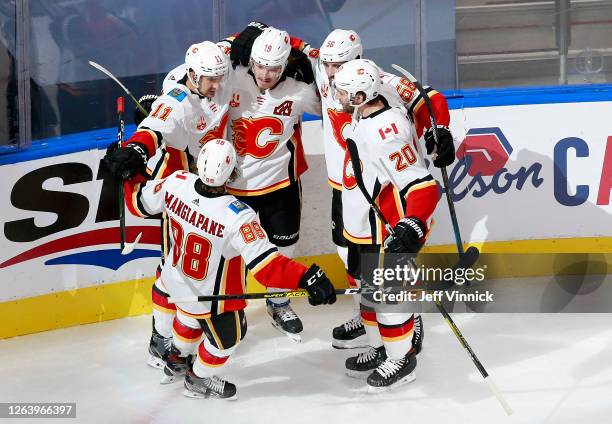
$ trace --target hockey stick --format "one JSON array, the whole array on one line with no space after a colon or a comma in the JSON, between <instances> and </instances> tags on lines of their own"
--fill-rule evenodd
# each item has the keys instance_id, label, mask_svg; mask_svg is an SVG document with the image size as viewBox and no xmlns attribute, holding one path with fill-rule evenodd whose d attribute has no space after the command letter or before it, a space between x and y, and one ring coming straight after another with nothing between
<instances>
[{"instance_id":1,"label":"hockey stick","mask_svg":"<svg viewBox=\"0 0 612 424\"><path fill-rule=\"evenodd\" d=\"M291 297L308 297L308 292L304 290L289 290L291 291L269 293L265 292L236 294L216 295L209 295L178 297L168 297L168 303L183 303L213 301L239 300L256 299L263 299ZM442 291L450 289L456 285L453 281L433 282L428 282L420 280L408 287L390 287L386 289L382 289L378 287L366 287L346 289L335 289L336 295L347 295L364 294L380 292L385 294L394 293L413 293L425 291ZM477 250L472 250L468 249L463 257L454 265L452 269L464 269L471 268L478 258Z\"/></svg>"},{"instance_id":2,"label":"hockey stick","mask_svg":"<svg viewBox=\"0 0 612 424\"><path fill-rule=\"evenodd\" d=\"M123 90L133 101L138 109L146 116L148 116L148 112L144 108L132 94L127 88L127 87L120 82L111 72L101 65L97 63L92 61L87 61L91 66L97 69L106 75L118 84Z\"/></svg>"},{"instance_id":3,"label":"hockey stick","mask_svg":"<svg viewBox=\"0 0 612 424\"><path fill-rule=\"evenodd\" d=\"M123 178L120 182L119 191L119 206L121 237L121 255L127 255L133 252L143 233L138 234L133 243L126 243L125 228L125 212L124 197ZM123 90L133 101L138 109L146 116L148 116L148 112L146 110L132 94L111 72L101 65L92 61L87 61L91 66L97 69L106 75L118 84ZM119 149L122 145L124 140L124 122L123 118L124 108L124 102L123 97L119 97L117 101L117 110L119 118Z\"/></svg>"},{"instance_id":4,"label":"hockey stick","mask_svg":"<svg viewBox=\"0 0 612 424\"><path fill-rule=\"evenodd\" d=\"M239 300L257 299L286 298L293 298L308 297L308 292L304 290L294 290L290 291L269 293L265 292L255 293L247 293L232 295L228 294L224 295L209 295L180 297L168 297L168 303L178 303L197 302L216 301ZM335 291L336 295L351 295L359 293L361 289L354 288L352 289L336 289Z\"/></svg>"},{"instance_id":5,"label":"hockey stick","mask_svg":"<svg viewBox=\"0 0 612 424\"><path fill-rule=\"evenodd\" d=\"M470 346L446 309L439 300L434 299L435 305L444 318L451 329L462 346L466 351L479 371L492 392L504 409L508 416L512 415L512 409L497 387L488 373ZM471 245L465 252L460 252L460 261L465 260L471 261L473 256L477 259L479 255L479 250ZM393 177L383 160L379 157L379 162L392 183L399 191L401 188Z\"/></svg>"},{"instance_id":6,"label":"hockey stick","mask_svg":"<svg viewBox=\"0 0 612 424\"><path fill-rule=\"evenodd\" d=\"M462 238L461 237L452 194L449 183L446 167L442 167L441 171L443 183L452 223L457 246L460 256L464 253ZM437 125L432 106L431 101L428 95L425 91L423 87L415 77L409 72L407 70L396 64L392 64L392 67L401 73L416 86L422 95L430 117L430 122L436 146L439 145L437 130Z\"/></svg>"},{"instance_id":7,"label":"hockey stick","mask_svg":"<svg viewBox=\"0 0 612 424\"><path fill-rule=\"evenodd\" d=\"M119 181L118 196L119 215L120 225L120 243L121 253L124 254L126 237L125 218L124 190L123 183L123 179ZM118 131L118 140L117 142L118 148L121 148L124 140L124 122L123 118L124 108L124 100L122 96L117 98Z\"/></svg>"},{"instance_id":8,"label":"hockey stick","mask_svg":"<svg viewBox=\"0 0 612 424\"><path fill-rule=\"evenodd\" d=\"M123 177L119 183L118 196L119 209L120 231L120 239L121 255L129 255L135 248L143 233L138 234L133 243L126 243L125 211ZM124 99L121 95L117 100L118 128L118 145L120 149L124 141L124 121L123 117L124 109Z\"/></svg>"}]
</instances>

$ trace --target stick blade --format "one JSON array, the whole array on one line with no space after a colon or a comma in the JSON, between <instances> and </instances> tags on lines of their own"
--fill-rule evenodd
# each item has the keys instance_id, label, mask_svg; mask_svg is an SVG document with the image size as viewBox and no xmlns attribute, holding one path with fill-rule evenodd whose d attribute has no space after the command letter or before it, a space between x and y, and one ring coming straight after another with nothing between
<instances>
[{"instance_id":1,"label":"stick blade","mask_svg":"<svg viewBox=\"0 0 612 424\"><path fill-rule=\"evenodd\" d=\"M457 268L465 268L463 269L471 268L476 263L479 258L480 253L479 249L474 246L468 247L460 258Z\"/></svg>"},{"instance_id":2,"label":"stick blade","mask_svg":"<svg viewBox=\"0 0 612 424\"><path fill-rule=\"evenodd\" d=\"M396 64L394 64L390 65L396 70L402 74L412 82L414 82L417 80L416 79L411 73L401 66Z\"/></svg>"},{"instance_id":3,"label":"stick blade","mask_svg":"<svg viewBox=\"0 0 612 424\"><path fill-rule=\"evenodd\" d=\"M126 243L121 252L122 255L127 255L133 252L137 245L140 240L142 233L139 233L133 243Z\"/></svg>"}]
</instances>

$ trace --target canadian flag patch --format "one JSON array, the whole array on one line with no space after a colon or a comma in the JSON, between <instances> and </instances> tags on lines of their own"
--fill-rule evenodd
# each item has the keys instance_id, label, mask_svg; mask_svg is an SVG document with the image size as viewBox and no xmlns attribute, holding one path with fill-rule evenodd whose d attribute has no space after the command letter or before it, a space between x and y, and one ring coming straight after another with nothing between
<instances>
[{"instance_id":1,"label":"canadian flag patch","mask_svg":"<svg viewBox=\"0 0 612 424\"><path fill-rule=\"evenodd\" d=\"M384 128L381 128L378 130L382 140L386 140L387 136L392 135L391 133L396 134L400 133L399 132L394 122L391 125Z\"/></svg>"}]
</instances>

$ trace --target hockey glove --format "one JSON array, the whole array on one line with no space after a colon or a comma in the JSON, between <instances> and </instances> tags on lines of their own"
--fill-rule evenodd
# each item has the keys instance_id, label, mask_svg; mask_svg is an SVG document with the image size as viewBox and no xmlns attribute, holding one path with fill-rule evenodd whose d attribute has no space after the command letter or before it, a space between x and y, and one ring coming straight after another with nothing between
<instances>
[{"instance_id":1,"label":"hockey glove","mask_svg":"<svg viewBox=\"0 0 612 424\"><path fill-rule=\"evenodd\" d=\"M118 148L114 142L107 149L106 155L103 160L107 168L116 180L123 181L131 178L139 172L143 173L145 166L147 157L144 148L137 143L131 143L122 148Z\"/></svg>"},{"instance_id":2,"label":"hockey glove","mask_svg":"<svg viewBox=\"0 0 612 424\"><path fill-rule=\"evenodd\" d=\"M134 115L134 124L138 127L143 120L150 114L153 102L159 97L153 94L149 94L141 97L138 101L143 108L147 111L147 115L143 114L143 112L137 107L135 108Z\"/></svg>"},{"instance_id":3,"label":"hockey glove","mask_svg":"<svg viewBox=\"0 0 612 424\"><path fill-rule=\"evenodd\" d=\"M433 161L434 166L440 168L451 165L455 159L455 152L453 136L449 130L445 127L439 126L437 129L438 145L436 145L432 127L424 134L427 153L430 154L435 153L436 157Z\"/></svg>"},{"instance_id":4,"label":"hockey glove","mask_svg":"<svg viewBox=\"0 0 612 424\"><path fill-rule=\"evenodd\" d=\"M315 78L311 63L307 55L301 51L294 49L292 49L289 57L287 66L285 71L285 75L299 81L309 84L314 82Z\"/></svg>"},{"instance_id":5,"label":"hockey glove","mask_svg":"<svg viewBox=\"0 0 612 424\"><path fill-rule=\"evenodd\" d=\"M329 279L318 265L314 264L310 266L310 267L302 277L297 287L307 290L309 294L309 303L314 306L322 304L333 304L336 300L335 290Z\"/></svg>"},{"instance_id":6,"label":"hockey glove","mask_svg":"<svg viewBox=\"0 0 612 424\"><path fill-rule=\"evenodd\" d=\"M394 228L394 234L387 237L384 242L384 246L385 252L392 253L401 253L416 254L420 249L424 241L427 229L424 223L416 217L402 218Z\"/></svg>"},{"instance_id":7,"label":"hockey glove","mask_svg":"<svg viewBox=\"0 0 612 424\"><path fill-rule=\"evenodd\" d=\"M263 31L263 30L269 26L259 21L254 21L249 23L245 29L232 41L230 55L230 59L235 68L239 63L244 66L248 66L250 61L251 51L254 41Z\"/></svg>"}]
</instances>

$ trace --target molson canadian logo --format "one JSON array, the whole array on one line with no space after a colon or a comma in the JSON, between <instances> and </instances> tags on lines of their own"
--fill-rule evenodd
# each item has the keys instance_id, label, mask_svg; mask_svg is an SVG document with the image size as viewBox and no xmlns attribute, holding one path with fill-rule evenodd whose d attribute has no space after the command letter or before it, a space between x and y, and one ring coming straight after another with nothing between
<instances>
[{"instance_id":1,"label":"molson canadian logo","mask_svg":"<svg viewBox=\"0 0 612 424\"><path fill-rule=\"evenodd\" d=\"M519 154L515 162L510 160L514 150L510 142L499 127L487 127L470 129L456 151L457 161L449 172L449 183L455 200L460 201L469 194L476 198L491 194L501 195L512 189L520 191L528 187L539 188L544 182L543 166L550 166L543 162L551 156L536 155L525 148L523 157ZM580 184L570 187L568 183L568 166L580 167L580 158L589 157L589 147L586 141L577 137L567 137L558 141L553 148L552 161L554 181L554 196L557 202L565 206L577 206L586 202L592 189L588 184ZM606 149L602 163L597 199L597 205L609 205L612 186L612 136L608 136ZM539 142L534 138L533 143Z\"/></svg>"}]
</instances>

